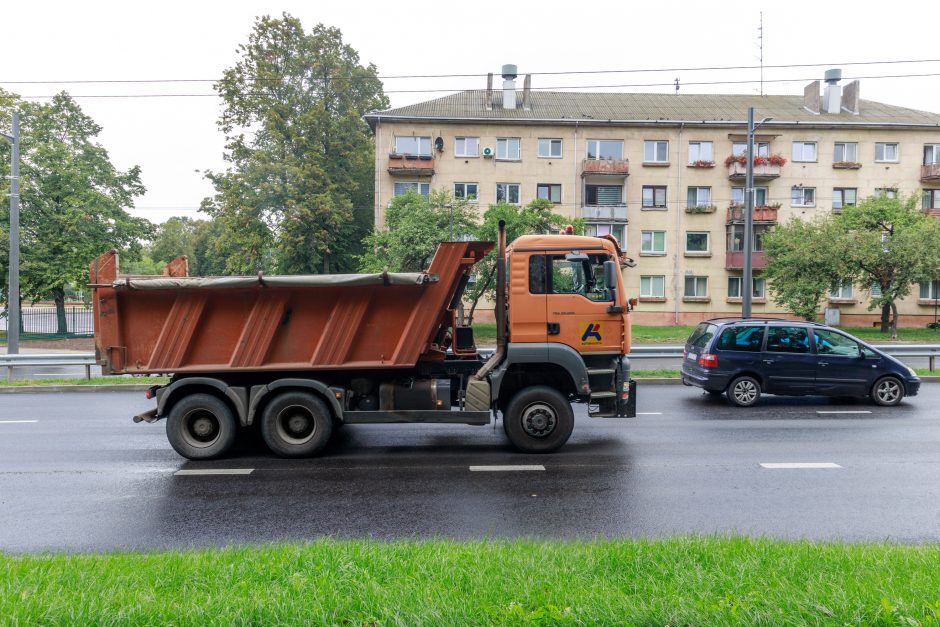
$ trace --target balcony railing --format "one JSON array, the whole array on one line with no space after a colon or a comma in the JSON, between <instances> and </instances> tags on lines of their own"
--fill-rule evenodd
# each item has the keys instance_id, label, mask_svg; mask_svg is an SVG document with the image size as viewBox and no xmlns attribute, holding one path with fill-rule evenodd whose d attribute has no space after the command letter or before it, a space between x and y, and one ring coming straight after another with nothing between
<instances>
[{"instance_id":1,"label":"balcony railing","mask_svg":"<svg viewBox=\"0 0 940 627\"><path fill-rule=\"evenodd\" d=\"M780 177L782 165L764 164L753 166L753 175L756 180L765 179L772 179ZM728 174L729 178L742 178L746 177L746 165L736 161L728 164Z\"/></svg>"},{"instance_id":2,"label":"balcony railing","mask_svg":"<svg viewBox=\"0 0 940 627\"><path fill-rule=\"evenodd\" d=\"M626 204L618 204L616 205L588 205L582 206L581 217L587 220L599 220L618 221L627 222L627 208Z\"/></svg>"},{"instance_id":3,"label":"balcony railing","mask_svg":"<svg viewBox=\"0 0 940 627\"><path fill-rule=\"evenodd\" d=\"M726 251L726 261L725 266L726 270L741 270L744 266L744 251ZM767 264L766 253L763 251L752 251L752 269L761 269L765 268Z\"/></svg>"},{"instance_id":4,"label":"balcony railing","mask_svg":"<svg viewBox=\"0 0 940 627\"><path fill-rule=\"evenodd\" d=\"M777 222L778 207L762 206L753 207L753 222ZM745 216L744 212L745 210L743 206L731 206L728 210L728 215L727 220L729 223L734 222L744 222Z\"/></svg>"},{"instance_id":5,"label":"balcony railing","mask_svg":"<svg viewBox=\"0 0 940 627\"><path fill-rule=\"evenodd\" d=\"M932 164L926 164L921 167L921 175L920 179L922 182L931 181L936 181L940 180L940 163L936 163Z\"/></svg>"},{"instance_id":6,"label":"balcony railing","mask_svg":"<svg viewBox=\"0 0 940 627\"><path fill-rule=\"evenodd\" d=\"M396 153L389 154L388 168L388 172L393 175L424 176L432 176L434 173L434 163L433 158L429 155L404 155Z\"/></svg>"},{"instance_id":7,"label":"balcony railing","mask_svg":"<svg viewBox=\"0 0 940 627\"><path fill-rule=\"evenodd\" d=\"M593 176L600 175L627 176L629 173L629 160L597 159L585 159L582 163L582 176Z\"/></svg>"}]
</instances>

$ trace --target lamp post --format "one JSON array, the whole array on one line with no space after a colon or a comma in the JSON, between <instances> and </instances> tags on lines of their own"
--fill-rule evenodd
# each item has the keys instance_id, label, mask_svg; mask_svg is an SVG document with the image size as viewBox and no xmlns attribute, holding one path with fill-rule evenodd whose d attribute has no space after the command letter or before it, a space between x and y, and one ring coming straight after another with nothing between
<instances>
[{"instance_id":1,"label":"lamp post","mask_svg":"<svg viewBox=\"0 0 940 627\"><path fill-rule=\"evenodd\" d=\"M7 315L7 354L18 354L20 313L19 266L19 150L20 146L19 133L19 112L12 112L12 135L0 134L12 143L11 160L10 228L9 267L9 281Z\"/></svg>"},{"instance_id":2,"label":"lamp post","mask_svg":"<svg viewBox=\"0 0 940 627\"><path fill-rule=\"evenodd\" d=\"M754 156L754 137L756 128L762 124L773 119L768 116L755 125L754 118L754 107L748 107L746 163L744 234L743 243L744 250L743 261L742 292L742 318L751 318L753 288L752 269L753 213L755 196L753 164Z\"/></svg>"}]
</instances>

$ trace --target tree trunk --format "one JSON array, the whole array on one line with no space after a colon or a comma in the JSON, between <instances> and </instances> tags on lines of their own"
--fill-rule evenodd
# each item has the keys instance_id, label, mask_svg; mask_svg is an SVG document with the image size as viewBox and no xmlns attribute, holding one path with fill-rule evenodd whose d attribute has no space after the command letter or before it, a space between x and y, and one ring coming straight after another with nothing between
<instances>
[{"instance_id":1,"label":"tree trunk","mask_svg":"<svg viewBox=\"0 0 940 627\"><path fill-rule=\"evenodd\" d=\"M898 311L896 303L892 300L890 307L892 315L891 324L891 336L893 340L897 340L897 331L898 315Z\"/></svg>"},{"instance_id":2,"label":"tree trunk","mask_svg":"<svg viewBox=\"0 0 940 627\"><path fill-rule=\"evenodd\" d=\"M329 274L330 272L329 259L329 253L324 253L323 262L323 273L325 274Z\"/></svg>"},{"instance_id":3,"label":"tree trunk","mask_svg":"<svg viewBox=\"0 0 940 627\"><path fill-rule=\"evenodd\" d=\"M55 332L59 335L64 335L68 333L65 306L65 294L64 287L53 288L52 292L56 309L57 331Z\"/></svg>"},{"instance_id":4,"label":"tree trunk","mask_svg":"<svg viewBox=\"0 0 940 627\"><path fill-rule=\"evenodd\" d=\"M496 266L494 264L490 270L482 287L477 293L476 297L473 299L469 313L466 319L466 326L472 326L475 310L479 301L488 288L490 283L492 280L495 273Z\"/></svg>"},{"instance_id":5,"label":"tree trunk","mask_svg":"<svg viewBox=\"0 0 940 627\"><path fill-rule=\"evenodd\" d=\"M881 321L880 332L885 333L889 331L889 316L891 309L891 304L886 303L882 305L881 314Z\"/></svg>"}]
</instances>

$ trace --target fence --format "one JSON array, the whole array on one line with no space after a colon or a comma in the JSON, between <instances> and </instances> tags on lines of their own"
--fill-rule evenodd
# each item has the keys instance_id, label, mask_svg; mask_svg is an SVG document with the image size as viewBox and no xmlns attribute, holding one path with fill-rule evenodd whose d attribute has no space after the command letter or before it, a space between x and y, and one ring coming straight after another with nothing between
<instances>
[{"instance_id":1,"label":"fence","mask_svg":"<svg viewBox=\"0 0 940 627\"><path fill-rule=\"evenodd\" d=\"M61 338L66 337L85 337L93 335L93 309L82 306L66 306L65 313L66 333L60 333L59 328L56 307L24 307L21 311L20 335L22 339ZM8 322L6 310L0 310L0 330L5 338Z\"/></svg>"}]
</instances>

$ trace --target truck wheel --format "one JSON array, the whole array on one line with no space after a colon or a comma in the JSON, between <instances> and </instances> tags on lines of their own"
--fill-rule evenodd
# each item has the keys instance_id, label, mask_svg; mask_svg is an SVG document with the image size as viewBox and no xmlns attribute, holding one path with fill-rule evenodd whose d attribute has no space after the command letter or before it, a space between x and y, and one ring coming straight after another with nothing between
<instances>
[{"instance_id":1,"label":"truck wheel","mask_svg":"<svg viewBox=\"0 0 940 627\"><path fill-rule=\"evenodd\" d=\"M298 391L287 391L276 396L266 407L261 417L261 433L271 451L280 457L304 457L314 455L324 447L331 437L333 426L331 413L321 399L309 393Z\"/></svg>"},{"instance_id":2,"label":"truck wheel","mask_svg":"<svg viewBox=\"0 0 940 627\"><path fill-rule=\"evenodd\" d=\"M167 437L172 447L183 457L193 460L202 460L218 458L228 452L235 441L237 426L233 413L227 404L218 398L208 394L198 393L186 396L177 402L169 412L166 425Z\"/></svg>"},{"instance_id":3,"label":"truck wheel","mask_svg":"<svg viewBox=\"0 0 940 627\"><path fill-rule=\"evenodd\" d=\"M566 397L553 388L545 386L532 386L520 390L510 401L504 413L504 430L514 446L521 451L531 453L545 453L555 451L567 442L573 429L574 421L572 408Z\"/></svg>"}]
</instances>

